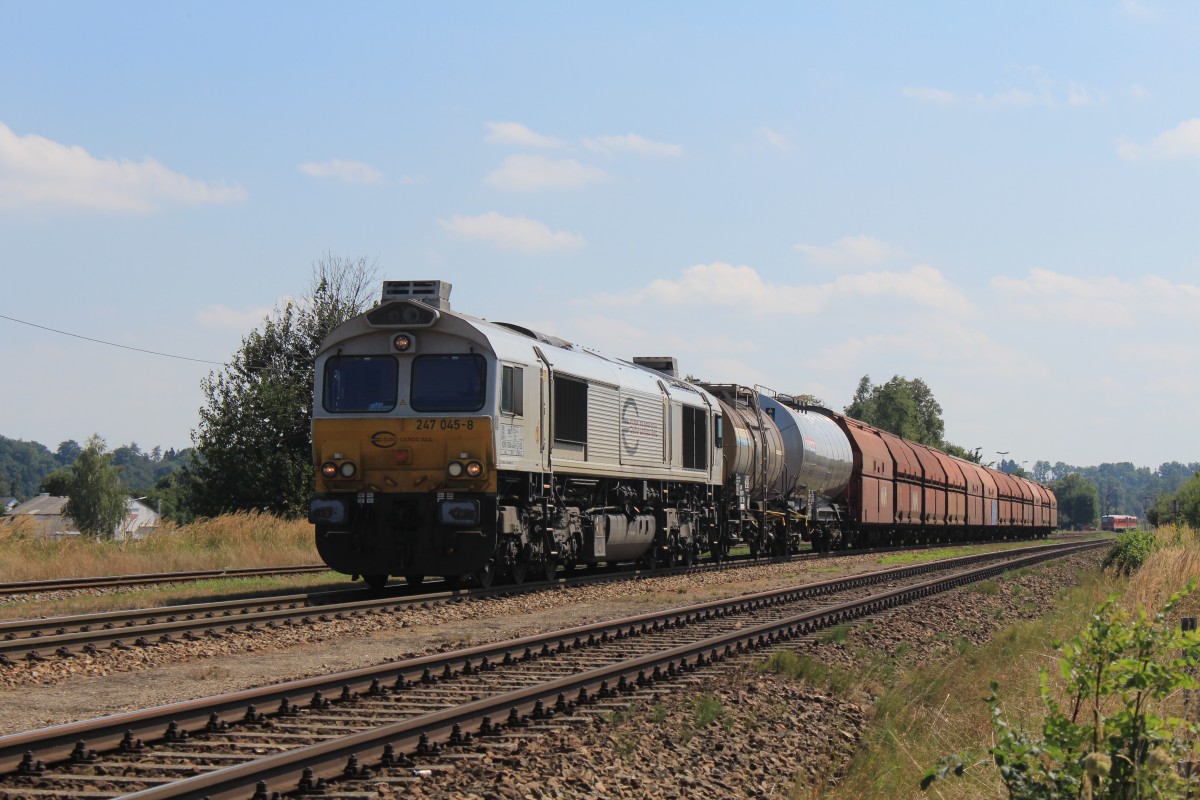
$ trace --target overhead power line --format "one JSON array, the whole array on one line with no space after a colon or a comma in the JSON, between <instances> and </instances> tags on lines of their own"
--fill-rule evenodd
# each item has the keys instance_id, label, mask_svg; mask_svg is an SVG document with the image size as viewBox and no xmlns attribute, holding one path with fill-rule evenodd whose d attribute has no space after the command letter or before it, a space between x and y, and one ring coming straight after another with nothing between
<instances>
[{"instance_id":1,"label":"overhead power line","mask_svg":"<svg viewBox=\"0 0 1200 800\"><path fill-rule=\"evenodd\" d=\"M60 330L41 325L0 314L0 318L13 322L63 335L113 347L164 357L180 360L224 366L224 362L220 362L183 356L124 345Z\"/></svg>"}]
</instances>

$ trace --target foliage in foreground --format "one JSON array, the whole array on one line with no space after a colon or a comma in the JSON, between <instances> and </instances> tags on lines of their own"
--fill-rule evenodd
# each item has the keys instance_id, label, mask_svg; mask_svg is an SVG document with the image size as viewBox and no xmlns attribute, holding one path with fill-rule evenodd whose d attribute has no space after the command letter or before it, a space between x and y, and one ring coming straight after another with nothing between
<instances>
[{"instance_id":1,"label":"foliage in foreground","mask_svg":"<svg viewBox=\"0 0 1200 800\"><path fill-rule=\"evenodd\" d=\"M1187 787L1176 769L1177 762L1195 754L1195 740L1200 734L1200 724L1159 714L1164 701L1180 689L1197 689L1195 670L1200 661L1200 634L1183 631L1167 617L1196 586L1194 579L1185 591L1174 594L1161 611L1150 617L1142 609L1134 619L1110 597L1095 613L1086 630L1061 647L1060 672L1069 701L1066 710L1055 700L1047 670L1041 670L1040 697L1047 714L1039 736L1012 729L1002 716L995 681L989 699L995 743L989 751L1013 800L1062 800L1069 798L1128 800L1135 798L1184 798ZM925 773L920 785L924 789L951 774L962 775L967 759L954 754Z\"/></svg>"}]
</instances>

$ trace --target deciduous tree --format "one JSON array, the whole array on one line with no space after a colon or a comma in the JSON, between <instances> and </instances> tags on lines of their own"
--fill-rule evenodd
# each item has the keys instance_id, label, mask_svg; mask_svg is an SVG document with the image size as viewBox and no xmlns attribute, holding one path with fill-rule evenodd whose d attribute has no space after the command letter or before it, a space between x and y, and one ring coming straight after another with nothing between
<instances>
[{"instance_id":1,"label":"deciduous tree","mask_svg":"<svg viewBox=\"0 0 1200 800\"><path fill-rule=\"evenodd\" d=\"M1079 527L1095 524L1098 516L1098 493L1095 486L1080 475L1072 473L1051 484L1051 488L1057 500L1060 527L1065 528Z\"/></svg>"},{"instance_id":2,"label":"deciduous tree","mask_svg":"<svg viewBox=\"0 0 1200 800\"><path fill-rule=\"evenodd\" d=\"M125 517L127 493L120 480L120 470L112 465L112 455L107 452L105 441L97 435L92 435L71 466L71 478L67 493L68 500L65 511L82 533L102 537L112 537L116 528Z\"/></svg>"},{"instance_id":3,"label":"deciduous tree","mask_svg":"<svg viewBox=\"0 0 1200 800\"><path fill-rule=\"evenodd\" d=\"M200 410L200 423L193 435L196 453L184 479L191 490L191 510L204 517L234 510L263 509L290 518L304 514L313 483L310 424L315 353L324 337L335 327L366 308L377 270L363 258L356 261L328 255L314 265L308 294L301 300L290 302L266 318L260 327L246 336L231 362L222 371L213 373L201 384L207 400Z\"/></svg>"},{"instance_id":4,"label":"deciduous tree","mask_svg":"<svg viewBox=\"0 0 1200 800\"><path fill-rule=\"evenodd\" d=\"M943 446L944 425L941 407L923 380L895 376L883 385L871 385L870 375L864 375L857 387L851 404L845 407L845 413L853 418L896 434L904 438L934 447Z\"/></svg>"}]
</instances>

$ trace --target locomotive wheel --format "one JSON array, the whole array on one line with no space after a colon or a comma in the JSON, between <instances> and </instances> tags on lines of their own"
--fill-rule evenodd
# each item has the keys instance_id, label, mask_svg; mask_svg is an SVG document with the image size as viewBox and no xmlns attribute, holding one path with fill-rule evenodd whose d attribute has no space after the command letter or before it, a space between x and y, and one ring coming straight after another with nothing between
<instances>
[{"instance_id":1,"label":"locomotive wheel","mask_svg":"<svg viewBox=\"0 0 1200 800\"><path fill-rule=\"evenodd\" d=\"M371 575L364 575L364 580L369 588L373 590L380 590L386 586L389 576L385 574L373 574Z\"/></svg>"},{"instance_id":2,"label":"locomotive wheel","mask_svg":"<svg viewBox=\"0 0 1200 800\"><path fill-rule=\"evenodd\" d=\"M407 585L414 588L422 585L426 576L422 575L406 575L404 578Z\"/></svg>"},{"instance_id":3,"label":"locomotive wheel","mask_svg":"<svg viewBox=\"0 0 1200 800\"><path fill-rule=\"evenodd\" d=\"M557 579L558 563L553 559L548 559L540 564L541 570L541 577L547 581L554 581Z\"/></svg>"},{"instance_id":4,"label":"locomotive wheel","mask_svg":"<svg viewBox=\"0 0 1200 800\"><path fill-rule=\"evenodd\" d=\"M527 562L518 559L513 561L509 568L509 573L513 583L518 584L524 583L527 578L528 568Z\"/></svg>"},{"instance_id":5,"label":"locomotive wheel","mask_svg":"<svg viewBox=\"0 0 1200 800\"><path fill-rule=\"evenodd\" d=\"M682 558L683 565L690 568L693 564L695 559L694 554L694 550L691 544L688 544L683 551Z\"/></svg>"}]
</instances>

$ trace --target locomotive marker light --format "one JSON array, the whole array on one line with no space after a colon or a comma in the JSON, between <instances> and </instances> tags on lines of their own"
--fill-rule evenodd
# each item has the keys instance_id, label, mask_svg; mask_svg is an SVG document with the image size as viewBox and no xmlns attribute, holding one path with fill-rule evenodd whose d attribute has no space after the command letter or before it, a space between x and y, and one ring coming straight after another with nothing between
<instances>
[{"instance_id":1,"label":"locomotive marker light","mask_svg":"<svg viewBox=\"0 0 1200 800\"><path fill-rule=\"evenodd\" d=\"M415 341L411 335L406 333L400 333L395 336L393 340L393 346L396 351L401 352L407 352L414 347Z\"/></svg>"},{"instance_id":2,"label":"locomotive marker light","mask_svg":"<svg viewBox=\"0 0 1200 800\"><path fill-rule=\"evenodd\" d=\"M483 472L483 466L481 462L477 461L469 461L466 466L466 472L469 478L477 478L481 476Z\"/></svg>"},{"instance_id":3,"label":"locomotive marker light","mask_svg":"<svg viewBox=\"0 0 1200 800\"><path fill-rule=\"evenodd\" d=\"M340 470L341 475L345 478L352 478L356 473L356 467L354 463L349 461L346 461L341 465Z\"/></svg>"},{"instance_id":4,"label":"locomotive marker light","mask_svg":"<svg viewBox=\"0 0 1200 800\"><path fill-rule=\"evenodd\" d=\"M329 478L336 478L338 471L338 467L334 462L330 461L324 463L321 467L321 472L324 477Z\"/></svg>"},{"instance_id":5,"label":"locomotive marker light","mask_svg":"<svg viewBox=\"0 0 1200 800\"><path fill-rule=\"evenodd\" d=\"M456 478L461 476L464 471L463 463L456 461L451 461L447 468L447 471L450 476Z\"/></svg>"}]
</instances>

